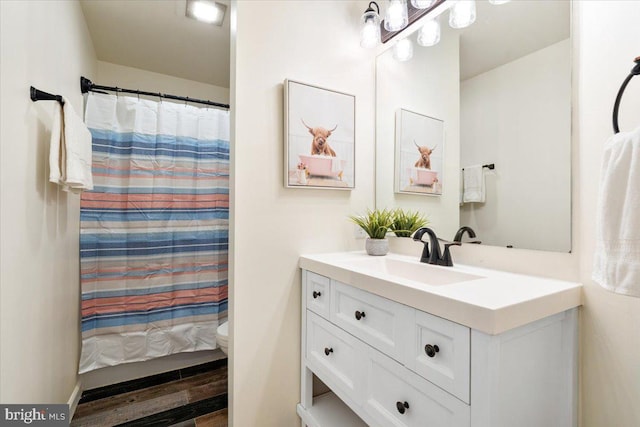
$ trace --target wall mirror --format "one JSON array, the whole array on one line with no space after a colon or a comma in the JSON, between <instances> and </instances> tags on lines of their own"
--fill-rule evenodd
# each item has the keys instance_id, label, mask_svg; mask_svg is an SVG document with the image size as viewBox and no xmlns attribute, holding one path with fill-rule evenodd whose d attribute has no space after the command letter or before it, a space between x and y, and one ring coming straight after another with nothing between
<instances>
[{"instance_id":1,"label":"wall mirror","mask_svg":"<svg viewBox=\"0 0 640 427\"><path fill-rule=\"evenodd\" d=\"M449 10L444 10L438 18L441 28L440 42L434 46L424 47L416 43L417 34L401 34L388 43L389 47L376 58L376 207L416 209L426 214L438 236L451 241L460 226L472 226L482 244L497 246L564 252L571 251L571 77L570 2L554 0L517 0L497 5L485 0L476 0L476 22L463 29L453 29L448 26ZM441 170L436 171L442 194L426 191L421 194L398 192L393 180L396 175L396 114L401 110L407 110L443 121L444 127L444 148ZM484 203L461 203L463 190L462 168L494 164L496 169L484 168ZM413 44L413 57L405 62L394 58L393 45L402 38L409 38ZM416 162L420 154L416 146ZM427 141L415 145L430 145Z\"/></svg>"}]
</instances>

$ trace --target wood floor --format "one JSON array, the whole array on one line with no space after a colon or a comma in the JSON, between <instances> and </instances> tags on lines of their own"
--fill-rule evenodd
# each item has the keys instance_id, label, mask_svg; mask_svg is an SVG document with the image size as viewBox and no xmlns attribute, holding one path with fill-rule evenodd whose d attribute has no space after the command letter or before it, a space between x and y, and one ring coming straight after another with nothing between
<instances>
[{"instance_id":1,"label":"wood floor","mask_svg":"<svg viewBox=\"0 0 640 427\"><path fill-rule=\"evenodd\" d=\"M142 427L150 426L157 427L166 426L189 427L227 427L227 359L218 361L105 387L84 392L71 422L72 427L96 427L105 426Z\"/></svg>"}]
</instances>

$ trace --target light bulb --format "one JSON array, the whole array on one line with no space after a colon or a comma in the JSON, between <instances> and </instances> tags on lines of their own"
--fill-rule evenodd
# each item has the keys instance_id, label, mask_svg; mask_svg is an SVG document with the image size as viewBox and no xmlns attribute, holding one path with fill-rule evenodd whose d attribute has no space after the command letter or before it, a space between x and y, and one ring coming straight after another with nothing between
<instances>
[{"instance_id":1,"label":"light bulb","mask_svg":"<svg viewBox=\"0 0 640 427\"><path fill-rule=\"evenodd\" d=\"M440 40L440 25L437 18L427 20L420 30L417 38L417 42L419 45L427 47L436 45Z\"/></svg>"},{"instance_id":2,"label":"light bulb","mask_svg":"<svg viewBox=\"0 0 640 427\"><path fill-rule=\"evenodd\" d=\"M381 37L380 32L380 23L379 16L373 9L369 8L362 16L361 40L360 44L362 48L375 48L380 42Z\"/></svg>"},{"instance_id":3,"label":"light bulb","mask_svg":"<svg viewBox=\"0 0 640 427\"><path fill-rule=\"evenodd\" d=\"M384 22L384 28L388 31L394 32L400 30L404 28L408 25L408 21L407 0L390 0L389 5L386 12Z\"/></svg>"},{"instance_id":4,"label":"light bulb","mask_svg":"<svg viewBox=\"0 0 640 427\"><path fill-rule=\"evenodd\" d=\"M411 3L414 8L419 9L424 9L428 8L434 4L436 0L411 0Z\"/></svg>"},{"instance_id":5,"label":"light bulb","mask_svg":"<svg viewBox=\"0 0 640 427\"><path fill-rule=\"evenodd\" d=\"M489 0L489 4L490 3L494 5L499 5L507 3L511 1L512 0Z\"/></svg>"},{"instance_id":6,"label":"light bulb","mask_svg":"<svg viewBox=\"0 0 640 427\"><path fill-rule=\"evenodd\" d=\"M413 46L411 40L407 38L401 40L394 46L393 51L393 57L398 61L402 62L407 61L412 58L413 54Z\"/></svg>"},{"instance_id":7,"label":"light bulb","mask_svg":"<svg viewBox=\"0 0 640 427\"><path fill-rule=\"evenodd\" d=\"M464 28L472 24L476 18L476 9L475 0L460 0L454 4L450 10L449 21L449 25L453 28L457 29Z\"/></svg>"}]
</instances>

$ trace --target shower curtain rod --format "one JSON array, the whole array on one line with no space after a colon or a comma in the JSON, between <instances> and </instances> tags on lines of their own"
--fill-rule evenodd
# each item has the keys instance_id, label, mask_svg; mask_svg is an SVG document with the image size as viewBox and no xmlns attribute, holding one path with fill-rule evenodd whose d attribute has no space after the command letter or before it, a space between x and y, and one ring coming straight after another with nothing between
<instances>
[{"instance_id":1,"label":"shower curtain rod","mask_svg":"<svg viewBox=\"0 0 640 427\"><path fill-rule=\"evenodd\" d=\"M113 91L119 93L127 93L150 96L169 99L201 104L227 109L229 109L229 105L227 104L218 103L207 100L203 100L186 97L172 95L155 92L150 92L138 90L127 89L116 87L106 86L94 84L88 79L81 76L80 81L81 90L82 94L92 91L99 93L106 93L102 91Z\"/></svg>"}]
</instances>

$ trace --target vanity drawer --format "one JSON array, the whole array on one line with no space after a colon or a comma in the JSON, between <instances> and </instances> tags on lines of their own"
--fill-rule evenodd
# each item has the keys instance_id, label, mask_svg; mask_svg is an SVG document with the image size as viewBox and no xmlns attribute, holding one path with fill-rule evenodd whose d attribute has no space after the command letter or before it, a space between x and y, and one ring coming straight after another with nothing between
<instances>
[{"instance_id":1,"label":"vanity drawer","mask_svg":"<svg viewBox=\"0 0 640 427\"><path fill-rule=\"evenodd\" d=\"M307 321L306 354L307 364L316 375L328 386L333 389L339 389L359 404L362 400L363 367L364 355L364 345L355 338L310 311L307 311Z\"/></svg>"},{"instance_id":2,"label":"vanity drawer","mask_svg":"<svg viewBox=\"0 0 640 427\"><path fill-rule=\"evenodd\" d=\"M470 328L421 311L416 310L415 317L413 338L412 359L406 366L423 377L447 391L465 402L470 403Z\"/></svg>"},{"instance_id":3,"label":"vanity drawer","mask_svg":"<svg viewBox=\"0 0 640 427\"><path fill-rule=\"evenodd\" d=\"M402 363L409 360L409 354L411 334L413 323L414 309L392 301L341 283L333 280L332 284L331 307L331 321L348 332L364 341L368 344Z\"/></svg>"},{"instance_id":4,"label":"vanity drawer","mask_svg":"<svg viewBox=\"0 0 640 427\"><path fill-rule=\"evenodd\" d=\"M424 426L470 427L470 407L453 396L411 372L404 367L373 349L367 349L366 376L364 395L364 410L370 415L372 419L379 420L379 425L402 427Z\"/></svg>"},{"instance_id":5,"label":"vanity drawer","mask_svg":"<svg viewBox=\"0 0 640 427\"><path fill-rule=\"evenodd\" d=\"M306 304L307 308L325 318L329 319L330 305L330 279L312 272L305 271L306 277Z\"/></svg>"}]
</instances>

